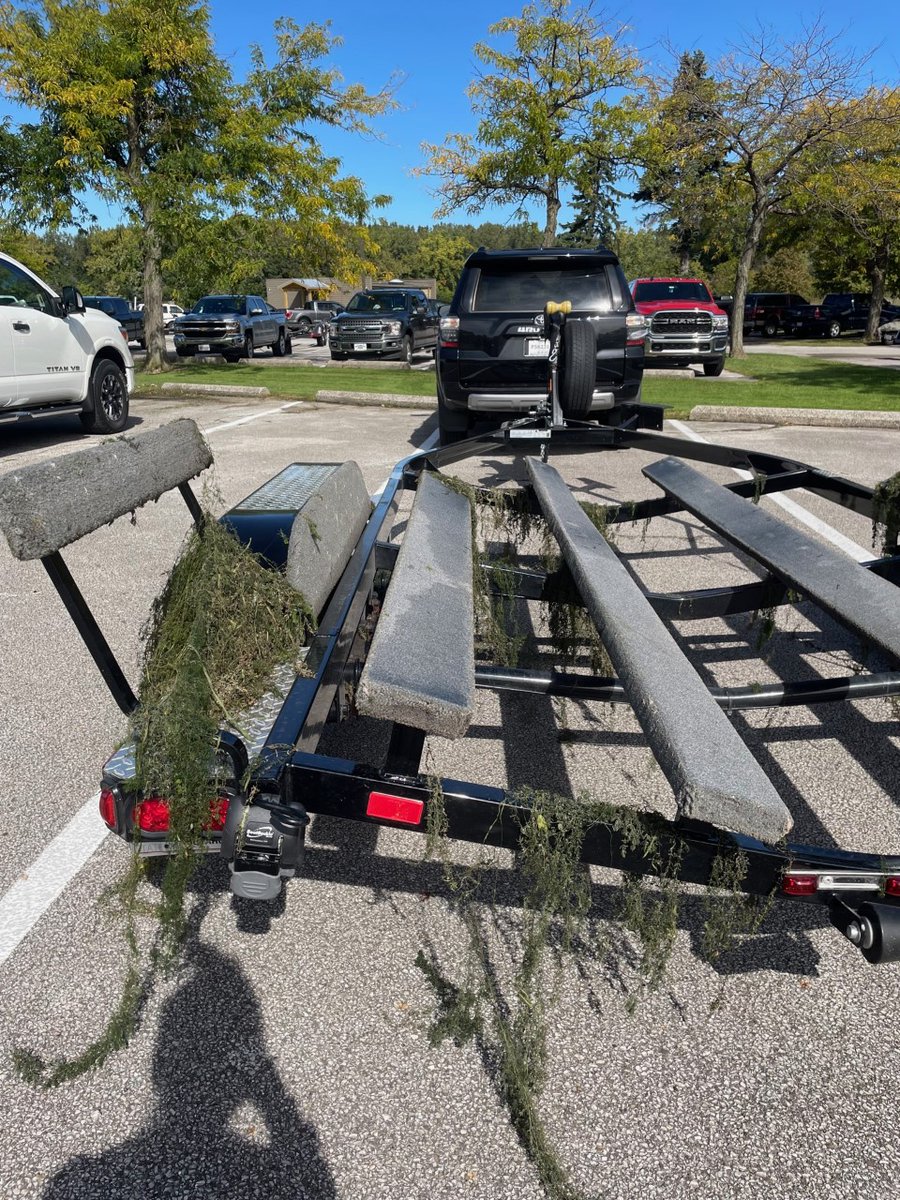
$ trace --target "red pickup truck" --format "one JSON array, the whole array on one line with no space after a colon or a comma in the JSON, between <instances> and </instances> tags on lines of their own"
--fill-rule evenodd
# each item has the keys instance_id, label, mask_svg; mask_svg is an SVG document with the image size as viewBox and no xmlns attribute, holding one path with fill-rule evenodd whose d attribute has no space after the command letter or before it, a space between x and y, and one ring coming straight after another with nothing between
<instances>
[{"instance_id":1,"label":"red pickup truck","mask_svg":"<svg viewBox=\"0 0 900 1200\"><path fill-rule=\"evenodd\" d=\"M715 302L707 286L699 279L681 277L633 279L629 285L637 311L649 318L649 329L645 344L645 368L702 363L705 376L719 376L724 368L728 334L728 315Z\"/></svg>"}]
</instances>

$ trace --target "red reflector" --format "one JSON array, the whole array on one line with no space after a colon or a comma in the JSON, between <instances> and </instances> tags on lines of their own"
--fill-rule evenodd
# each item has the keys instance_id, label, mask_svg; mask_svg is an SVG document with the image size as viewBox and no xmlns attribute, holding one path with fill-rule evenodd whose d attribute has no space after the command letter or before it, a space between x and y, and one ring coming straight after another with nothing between
<instances>
[{"instance_id":1,"label":"red reflector","mask_svg":"<svg viewBox=\"0 0 900 1200\"><path fill-rule=\"evenodd\" d=\"M117 826L117 819L115 799L114 793L109 789L102 789L100 793L99 802L99 809L101 817L106 825L111 829L115 830Z\"/></svg>"},{"instance_id":2,"label":"red reflector","mask_svg":"<svg viewBox=\"0 0 900 1200\"><path fill-rule=\"evenodd\" d=\"M784 894L797 896L815 894L818 889L818 877L813 874L787 874L782 878L781 889Z\"/></svg>"},{"instance_id":3,"label":"red reflector","mask_svg":"<svg viewBox=\"0 0 900 1200\"><path fill-rule=\"evenodd\" d=\"M141 801L134 809L133 819L143 831L156 833L167 832L169 828L169 804L164 798L154 796Z\"/></svg>"},{"instance_id":4,"label":"red reflector","mask_svg":"<svg viewBox=\"0 0 900 1200\"><path fill-rule=\"evenodd\" d=\"M376 792L372 792L369 797L366 811L368 816L397 822L414 826L420 824L424 808L424 801Z\"/></svg>"},{"instance_id":5,"label":"red reflector","mask_svg":"<svg viewBox=\"0 0 900 1200\"><path fill-rule=\"evenodd\" d=\"M886 879L885 886L885 894L889 896L900 898L900 876L891 876Z\"/></svg>"}]
</instances>

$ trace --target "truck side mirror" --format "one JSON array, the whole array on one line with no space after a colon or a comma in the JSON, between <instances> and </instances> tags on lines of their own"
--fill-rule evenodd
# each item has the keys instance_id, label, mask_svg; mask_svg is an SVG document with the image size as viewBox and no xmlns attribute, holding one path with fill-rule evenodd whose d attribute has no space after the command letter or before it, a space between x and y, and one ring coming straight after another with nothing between
<instances>
[{"instance_id":1,"label":"truck side mirror","mask_svg":"<svg viewBox=\"0 0 900 1200\"><path fill-rule=\"evenodd\" d=\"M263 309L259 308L251 308L248 315L252 316L263 315Z\"/></svg>"},{"instance_id":2,"label":"truck side mirror","mask_svg":"<svg viewBox=\"0 0 900 1200\"><path fill-rule=\"evenodd\" d=\"M73 312L84 313L86 308L82 294L73 285L67 285L62 288L62 302L67 314Z\"/></svg>"}]
</instances>

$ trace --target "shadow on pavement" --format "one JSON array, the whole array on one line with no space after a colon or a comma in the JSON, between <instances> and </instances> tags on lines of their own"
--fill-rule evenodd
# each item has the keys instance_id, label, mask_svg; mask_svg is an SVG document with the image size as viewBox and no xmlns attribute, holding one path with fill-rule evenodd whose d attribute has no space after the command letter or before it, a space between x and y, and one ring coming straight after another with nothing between
<instances>
[{"instance_id":1,"label":"shadow on pavement","mask_svg":"<svg viewBox=\"0 0 900 1200\"><path fill-rule=\"evenodd\" d=\"M143 1128L128 1140L95 1156L77 1156L48 1185L41 1200L156 1200L186 1198L193 1200L237 1200L254 1196L300 1200L332 1200L337 1195L330 1169L320 1154L316 1129L301 1116L266 1050L260 1011L253 990L233 958L197 941L186 954L187 979L163 1005L153 1063L157 1101Z\"/></svg>"}]
</instances>

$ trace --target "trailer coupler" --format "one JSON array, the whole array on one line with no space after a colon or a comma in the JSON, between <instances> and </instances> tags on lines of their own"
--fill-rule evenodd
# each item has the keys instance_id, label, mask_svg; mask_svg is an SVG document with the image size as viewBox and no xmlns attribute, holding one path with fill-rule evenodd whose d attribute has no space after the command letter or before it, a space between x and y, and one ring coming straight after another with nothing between
<instances>
[{"instance_id":1,"label":"trailer coupler","mask_svg":"<svg viewBox=\"0 0 900 1200\"><path fill-rule=\"evenodd\" d=\"M231 892L242 898L267 901L276 899L281 892L284 879L293 877L302 865L305 848L305 831L310 819L302 805L264 807L243 796L236 796L230 804L222 836L221 852L228 862Z\"/></svg>"},{"instance_id":2,"label":"trailer coupler","mask_svg":"<svg viewBox=\"0 0 900 1200\"><path fill-rule=\"evenodd\" d=\"M867 960L872 963L893 962L900 961L900 909L892 906L865 901L856 908L833 896L829 905L829 914L832 924L859 949Z\"/></svg>"}]
</instances>

